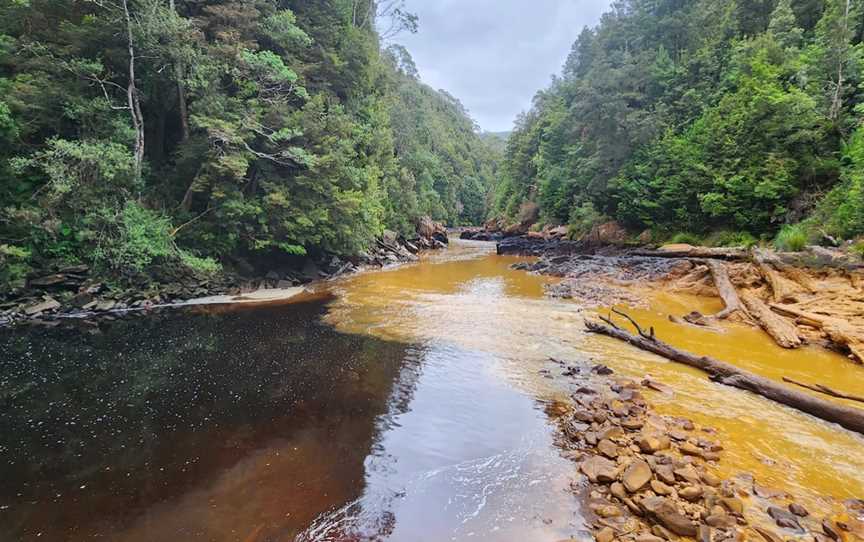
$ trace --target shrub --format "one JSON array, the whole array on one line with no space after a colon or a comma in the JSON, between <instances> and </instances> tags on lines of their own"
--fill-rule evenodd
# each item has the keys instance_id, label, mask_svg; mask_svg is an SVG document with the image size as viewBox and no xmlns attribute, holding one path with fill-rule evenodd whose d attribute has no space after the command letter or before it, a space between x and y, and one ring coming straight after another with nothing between
<instances>
[{"instance_id":1,"label":"shrub","mask_svg":"<svg viewBox=\"0 0 864 542\"><path fill-rule=\"evenodd\" d=\"M706 243L711 246L720 247L742 247L749 248L758 244L758 240L753 235L746 231L733 231L723 230L712 234L706 239Z\"/></svg>"},{"instance_id":2,"label":"shrub","mask_svg":"<svg viewBox=\"0 0 864 542\"><path fill-rule=\"evenodd\" d=\"M143 271L154 259L172 256L176 252L171 234L171 221L160 213L145 208L136 202L130 200L120 212L115 214L108 210L103 210L97 214L98 228L101 234L94 254L95 261L112 269L126 268L136 271Z\"/></svg>"},{"instance_id":3,"label":"shrub","mask_svg":"<svg viewBox=\"0 0 864 542\"><path fill-rule=\"evenodd\" d=\"M569 218L569 230L568 235L572 238L577 238L590 232L595 225L605 222L607 218L596 210L591 202L584 202L581 206L575 207L571 210Z\"/></svg>"},{"instance_id":4,"label":"shrub","mask_svg":"<svg viewBox=\"0 0 864 542\"><path fill-rule=\"evenodd\" d=\"M181 250L178 252L181 262L188 268L196 272L209 275L217 273L222 270L221 264L212 258L208 257L199 257L187 251Z\"/></svg>"},{"instance_id":5,"label":"shrub","mask_svg":"<svg viewBox=\"0 0 864 542\"><path fill-rule=\"evenodd\" d=\"M864 238L855 242L850 248L850 252L857 256L860 259L864 260Z\"/></svg>"},{"instance_id":6,"label":"shrub","mask_svg":"<svg viewBox=\"0 0 864 542\"><path fill-rule=\"evenodd\" d=\"M30 269L28 263L30 256L30 252L23 248L12 245L0 244L0 292L11 290L24 284L19 284L26 276Z\"/></svg>"},{"instance_id":7,"label":"shrub","mask_svg":"<svg viewBox=\"0 0 864 542\"><path fill-rule=\"evenodd\" d=\"M675 244L680 244L699 245L703 242L700 237L694 234L685 232L679 232L670 239L670 243Z\"/></svg>"},{"instance_id":8,"label":"shrub","mask_svg":"<svg viewBox=\"0 0 864 542\"><path fill-rule=\"evenodd\" d=\"M773 241L776 249L783 251L790 251L795 252L803 250L806 246L808 242L808 235L804 227L800 224L793 225L784 225Z\"/></svg>"}]
</instances>

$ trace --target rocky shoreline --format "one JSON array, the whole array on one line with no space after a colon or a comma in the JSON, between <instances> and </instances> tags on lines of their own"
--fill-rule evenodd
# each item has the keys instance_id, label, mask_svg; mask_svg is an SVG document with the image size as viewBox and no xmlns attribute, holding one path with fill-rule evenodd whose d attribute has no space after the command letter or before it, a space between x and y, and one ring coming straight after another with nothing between
<instances>
[{"instance_id":1,"label":"rocky shoreline","mask_svg":"<svg viewBox=\"0 0 864 542\"><path fill-rule=\"evenodd\" d=\"M417 236L411 239L387 230L368 251L351 257L323 253L315 257L308 257L288 265L278 265L257 275L250 268L246 273L222 272L212 275L197 274L174 267L156 267L149 276L139 276L123 281L123 286L98 275L87 265L53 266L29 278L24 288L0 301L0 327L26 323L55 324L63 319L90 319L130 313L146 313L153 310L189 305L191 301L202 298L209 304L213 298L227 299L265 291L284 291L366 270L415 261L421 251L445 248L449 242L446 231L441 224L424 220L419 223Z\"/></svg>"},{"instance_id":2,"label":"rocky shoreline","mask_svg":"<svg viewBox=\"0 0 864 542\"><path fill-rule=\"evenodd\" d=\"M787 493L762 486L748 473L725 479L716 472L722 457L723 446L713 428L697 426L688 419L656 415L642 393L672 393L667 387L650 379L640 382L613 376L610 369L599 365L587 370L557 362L567 369L561 374L575 378L578 387L571 404L555 403L548 410L557 422L560 445L565 455L578 464L583 478L572 487L584 500L588 523L597 542L657 542L693 539L699 542L746 541L783 542L787 540L805 540L817 542L864 540L864 501L857 499L831 503L827 510L809 510Z\"/></svg>"}]
</instances>

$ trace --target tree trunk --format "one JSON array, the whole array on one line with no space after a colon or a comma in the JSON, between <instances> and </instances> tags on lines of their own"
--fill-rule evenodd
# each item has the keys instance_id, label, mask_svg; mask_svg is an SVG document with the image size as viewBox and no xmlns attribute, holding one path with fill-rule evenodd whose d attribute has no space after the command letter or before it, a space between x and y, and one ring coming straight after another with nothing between
<instances>
[{"instance_id":1,"label":"tree trunk","mask_svg":"<svg viewBox=\"0 0 864 542\"><path fill-rule=\"evenodd\" d=\"M177 88L178 100L178 106L180 118L181 130L181 141L185 142L190 137L190 132L188 114L188 107L184 83L185 75L185 66L182 61L178 61L175 65L175 76ZM169 0L169 6L172 12L176 13L176 9L175 0Z\"/></svg>"},{"instance_id":2,"label":"tree trunk","mask_svg":"<svg viewBox=\"0 0 864 542\"><path fill-rule=\"evenodd\" d=\"M719 319L725 319L735 316L739 316L746 319L750 316L740 299L733 284L732 284L725 266L723 263L715 260L705 260L705 263L711 271L715 285L725 306L723 310L714 316Z\"/></svg>"},{"instance_id":3,"label":"tree trunk","mask_svg":"<svg viewBox=\"0 0 864 542\"><path fill-rule=\"evenodd\" d=\"M743 293L741 297L751 316L755 318L759 324L775 341L780 346L784 348L797 348L803 344L797 328L793 323L775 313L764 303L758 298L752 294L748 293Z\"/></svg>"},{"instance_id":4,"label":"tree trunk","mask_svg":"<svg viewBox=\"0 0 864 542\"><path fill-rule=\"evenodd\" d=\"M688 258L711 259L734 260L747 260L751 256L748 250L741 248L722 248L700 247L692 247L688 249L678 250L651 250L641 249L633 251L629 254L636 256L640 256L666 258Z\"/></svg>"},{"instance_id":5,"label":"tree trunk","mask_svg":"<svg viewBox=\"0 0 864 542\"><path fill-rule=\"evenodd\" d=\"M864 361L864 336L853 326L844 320L815 314L790 306L773 303L769 307L779 314L795 318L805 324L821 330L831 341L848 349L855 361L860 364Z\"/></svg>"},{"instance_id":6,"label":"tree trunk","mask_svg":"<svg viewBox=\"0 0 864 542\"><path fill-rule=\"evenodd\" d=\"M129 53L127 99L133 125L136 135L134 150L135 166L134 174L136 181L140 181L142 176L145 146L144 120L141 108L139 95L135 80L135 64L136 60L131 16L128 5L128 0L122 0L122 4L126 23L128 52Z\"/></svg>"},{"instance_id":7,"label":"tree trunk","mask_svg":"<svg viewBox=\"0 0 864 542\"><path fill-rule=\"evenodd\" d=\"M673 347L655 338L634 335L618 328L604 325L595 322L585 321L588 331L601 334L624 341L638 348L654 353L672 361L678 362L704 371L716 382L748 391L832 423L836 423L849 430L864 434L864 410L837 404L789 388L771 380L738 368L732 365L707 356L698 356Z\"/></svg>"}]
</instances>

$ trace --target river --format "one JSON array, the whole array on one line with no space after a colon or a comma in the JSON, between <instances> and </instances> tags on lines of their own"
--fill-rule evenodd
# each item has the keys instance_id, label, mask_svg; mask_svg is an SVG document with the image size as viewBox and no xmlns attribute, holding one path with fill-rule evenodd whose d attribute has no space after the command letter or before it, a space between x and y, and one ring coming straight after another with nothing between
<instances>
[{"instance_id":1,"label":"river","mask_svg":"<svg viewBox=\"0 0 864 542\"><path fill-rule=\"evenodd\" d=\"M727 474L750 471L760 483L799 494L812 507L824 505L823 495L842 498L864 496L863 438L746 393L713 384L701 374L583 331L585 312L576 303L543 297L543 287L550 279L509 269L520 258L495 256L493 244L454 242L449 250L425 255L420 263L348 277L318 286L318 295L302 303L186 310L71 327L25 328L0 333L0 540L206 540L211 541L424 540L554 541L571 537L588 539L578 500L569 488L579 480L574 464L556 447L547 405L567 399L571 385L551 358L581 365L604 363L620 374L640 378L649 373L675 390L674 395L645 393L660 413L685 416L717 429ZM726 359L773 378L796 376L863 393L862 370L837 355L813 348L784 352L750 328L731 326L719 333L672 325L665 316L700 308L709 313L714 300L650 293L650 307L635 312L673 344Z\"/></svg>"}]
</instances>

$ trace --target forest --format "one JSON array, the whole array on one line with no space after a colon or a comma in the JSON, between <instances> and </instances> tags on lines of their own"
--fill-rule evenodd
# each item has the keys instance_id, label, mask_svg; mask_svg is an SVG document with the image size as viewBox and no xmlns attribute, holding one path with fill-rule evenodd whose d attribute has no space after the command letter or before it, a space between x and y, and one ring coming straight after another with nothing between
<instances>
[{"instance_id":1,"label":"forest","mask_svg":"<svg viewBox=\"0 0 864 542\"><path fill-rule=\"evenodd\" d=\"M313 250L349 256L361 251L386 229L411 235L421 215L454 225L482 222L501 153L486 141L457 98L422 84L408 50L387 40L400 32L416 31L418 20L401 3L361 0L0 0L0 287L8 291L22 286L28 274L57 265L86 265L104 275L146 274L151 265L168 263L202 273L214 273L234 259L278 254L303 255Z\"/></svg>"},{"instance_id":2,"label":"forest","mask_svg":"<svg viewBox=\"0 0 864 542\"><path fill-rule=\"evenodd\" d=\"M571 235L583 234L596 224L614 219L644 240L736 245L773 241L779 249L799 249L813 241L837 243L864 235L864 95L862 91L862 3L849 0L767 0L718 2L711 0L624 0L615 2L595 28L586 28L578 35L561 74L534 97L532 108L520 116L507 146L500 185L496 189L493 211L514 219L527 208L539 208L540 224L569 224Z\"/></svg>"}]
</instances>

